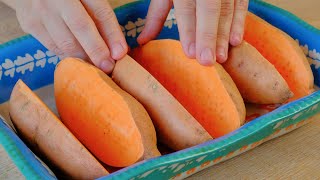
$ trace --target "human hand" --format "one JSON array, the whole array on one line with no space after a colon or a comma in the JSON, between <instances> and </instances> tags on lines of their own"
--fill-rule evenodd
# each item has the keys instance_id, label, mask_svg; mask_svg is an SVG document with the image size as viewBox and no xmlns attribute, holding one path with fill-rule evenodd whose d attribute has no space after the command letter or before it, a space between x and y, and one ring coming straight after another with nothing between
<instances>
[{"instance_id":1,"label":"human hand","mask_svg":"<svg viewBox=\"0 0 320 180\"><path fill-rule=\"evenodd\" d=\"M125 39L112 9L107 0L48 0L19 0L11 1L7 3L15 9L19 21L22 28L25 32L29 33L39 40L46 47L62 58L70 56L88 60L105 72L110 73L114 66L116 60L120 59L127 53L128 49Z\"/></svg>"},{"instance_id":2,"label":"human hand","mask_svg":"<svg viewBox=\"0 0 320 180\"><path fill-rule=\"evenodd\" d=\"M212 65L216 60L221 63L225 62L228 57L228 53L229 43L234 46L238 45L242 42L244 30L244 25L248 7L248 0L151 0L146 23L144 28L138 39L139 44L144 44L153 39L160 33L167 16L173 4L175 8L175 16L177 20L181 43L185 53L190 58L195 58L203 65Z\"/></svg>"}]
</instances>

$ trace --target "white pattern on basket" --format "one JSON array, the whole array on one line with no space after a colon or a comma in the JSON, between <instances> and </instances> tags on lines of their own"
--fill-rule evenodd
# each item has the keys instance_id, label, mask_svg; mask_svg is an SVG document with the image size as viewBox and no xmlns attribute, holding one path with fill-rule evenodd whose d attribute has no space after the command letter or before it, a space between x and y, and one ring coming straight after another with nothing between
<instances>
[{"instance_id":1,"label":"white pattern on basket","mask_svg":"<svg viewBox=\"0 0 320 180\"><path fill-rule=\"evenodd\" d=\"M315 50L317 49L309 50L309 49L308 45L301 45L298 39L296 39L296 41L300 46L300 47L303 51L305 55L306 55L313 59L318 60L320 61L320 53Z\"/></svg>"},{"instance_id":2,"label":"white pattern on basket","mask_svg":"<svg viewBox=\"0 0 320 180\"><path fill-rule=\"evenodd\" d=\"M170 29L171 29L174 24L177 24L176 17L175 19L174 13L174 9L171 9L169 13L165 22L164 26Z\"/></svg>"},{"instance_id":3,"label":"white pattern on basket","mask_svg":"<svg viewBox=\"0 0 320 180\"><path fill-rule=\"evenodd\" d=\"M125 36L134 38L137 37L137 34L141 33L144 27L146 20L147 19L138 18L137 21L133 22L132 21L128 21L126 25L122 26L120 26L122 31ZM164 27L166 27L170 29L172 28L174 24L177 24L177 22L174 15L174 11L175 10L171 9L164 24Z\"/></svg>"},{"instance_id":4,"label":"white pattern on basket","mask_svg":"<svg viewBox=\"0 0 320 180\"><path fill-rule=\"evenodd\" d=\"M0 64L0 79L1 81L3 75L8 76L12 78L14 77L15 73L19 73L24 74L28 71L32 72L35 68L36 67L44 68L46 64L47 63L56 65L58 63L59 59L55 54L49 51L44 52L40 50L37 50L35 54L33 56L28 53L23 56L19 56L14 60L8 59L8 58L4 60L4 63Z\"/></svg>"},{"instance_id":5,"label":"white pattern on basket","mask_svg":"<svg viewBox=\"0 0 320 180\"><path fill-rule=\"evenodd\" d=\"M309 61L310 65L314 65L317 70L320 66L320 53L315 50L317 49L309 50L309 48L307 44L303 45L302 46L297 38L296 41L300 46L300 47L303 51L305 55L309 57Z\"/></svg>"}]
</instances>

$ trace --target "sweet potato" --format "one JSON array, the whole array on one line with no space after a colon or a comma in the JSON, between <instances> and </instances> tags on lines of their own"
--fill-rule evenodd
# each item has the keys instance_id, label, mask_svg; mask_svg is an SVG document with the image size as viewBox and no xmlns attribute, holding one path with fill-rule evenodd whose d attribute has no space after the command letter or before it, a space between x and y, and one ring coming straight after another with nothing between
<instances>
[{"instance_id":1,"label":"sweet potato","mask_svg":"<svg viewBox=\"0 0 320 180\"><path fill-rule=\"evenodd\" d=\"M118 93L122 95L127 102L129 107L131 110L136 124L139 130L142 137L142 140L144 148L144 153L141 159L141 160L145 160L156 157L161 156L161 154L158 149L157 146L157 138L155 128L147 112L143 106L134 98L130 95L122 90L120 91L123 91Z\"/></svg>"},{"instance_id":2,"label":"sweet potato","mask_svg":"<svg viewBox=\"0 0 320 180\"><path fill-rule=\"evenodd\" d=\"M223 65L225 69L230 75L236 84L242 96L246 102L254 103L259 104L274 104L283 103L287 101L293 95L289 88L287 83L272 64L267 60L251 45L244 41L238 46L230 48L228 59Z\"/></svg>"},{"instance_id":3,"label":"sweet potato","mask_svg":"<svg viewBox=\"0 0 320 180\"><path fill-rule=\"evenodd\" d=\"M240 119L240 123L242 126L245 122L246 114L246 110L245 106L244 101L235 83L228 73L225 70L219 63L215 63L214 66L220 77L224 86L226 89L229 95L233 101L236 106Z\"/></svg>"},{"instance_id":4,"label":"sweet potato","mask_svg":"<svg viewBox=\"0 0 320 180\"><path fill-rule=\"evenodd\" d=\"M271 25L262 19L251 13L248 13L246 20L245 26L245 30L244 39L245 40L256 48L267 60L273 64L278 71L283 77L285 79L294 95L290 100L291 101L306 96L314 91L314 78L309 64L303 52L300 48L298 44L289 36L287 34Z\"/></svg>"},{"instance_id":5,"label":"sweet potato","mask_svg":"<svg viewBox=\"0 0 320 180\"><path fill-rule=\"evenodd\" d=\"M157 134L161 142L166 145L175 150L179 150L194 146L212 139L212 138L205 130L177 100L156 80L153 76L130 57L126 56L121 60L117 62L113 71L112 76L113 79L121 88L129 93L142 103L149 113L154 123L157 130Z\"/></svg>"},{"instance_id":6,"label":"sweet potato","mask_svg":"<svg viewBox=\"0 0 320 180\"><path fill-rule=\"evenodd\" d=\"M142 138L134 119L134 115L125 98L114 89L114 82L106 75L101 71L93 66L78 59L68 58L61 61L56 67L54 81L54 88L57 108L63 122L84 145L101 161L111 166L120 167L128 166L138 161L144 155L144 148Z\"/></svg>"},{"instance_id":7,"label":"sweet potato","mask_svg":"<svg viewBox=\"0 0 320 180\"><path fill-rule=\"evenodd\" d=\"M161 155L158 149L157 148L157 138L155 129L151 119L150 118L147 111L146 110L136 99L129 94L123 90L107 76L103 74L103 79L118 93L120 94L127 103L129 108L131 111L133 117L142 137L142 140L144 148L144 153L141 159L142 160L144 160L159 156Z\"/></svg>"},{"instance_id":8,"label":"sweet potato","mask_svg":"<svg viewBox=\"0 0 320 180\"><path fill-rule=\"evenodd\" d=\"M38 96L31 91L20 79L16 84L12 92L9 104L9 109L12 120L20 135L31 145L32 149L39 152L61 170L73 179L93 179L109 174L103 167L91 154L61 122L38 97Z\"/></svg>"},{"instance_id":9,"label":"sweet potato","mask_svg":"<svg viewBox=\"0 0 320 180\"><path fill-rule=\"evenodd\" d=\"M147 44L132 51L133 57L161 83L186 109L207 131L212 137L220 137L236 129L240 126L240 118L235 105L222 83L219 76L214 67L206 67L201 65L194 60L187 58L183 52L180 42L175 40L157 40L147 43Z\"/></svg>"}]
</instances>

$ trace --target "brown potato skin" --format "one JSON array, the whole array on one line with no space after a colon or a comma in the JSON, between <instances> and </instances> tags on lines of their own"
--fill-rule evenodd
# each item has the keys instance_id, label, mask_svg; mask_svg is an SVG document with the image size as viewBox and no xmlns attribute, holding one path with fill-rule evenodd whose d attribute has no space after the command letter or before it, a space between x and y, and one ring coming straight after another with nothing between
<instances>
[{"instance_id":1,"label":"brown potato skin","mask_svg":"<svg viewBox=\"0 0 320 180\"><path fill-rule=\"evenodd\" d=\"M248 11L245 22L245 28L243 39L255 47L261 54L264 57L272 64L274 65L277 70L282 76L288 84L290 89L294 95L287 101L290 102L299 99L308 95L314 92L314 77L309 63L302 49L300 48L298 43L290 36L283 31L273 26L258 16Z\"/></svg>"},{"instance_id":2,"label":"brown potato skin","mask_svg":"<svg viewBox=\"0 0 320 180\"><path fill-rule=\"evenodd\" d=\"M229 74L228 74L222 66L221 64L215 63L215 68L217 71L221 79L223 84L225 87L231 98L235 104L239 114L241 126L242 125L245 123L246 114L246 110L245 106L244 101L236 85Z\"/></svg>"},{"instance_id":3,"label":"brown potato skin","mask_svg":"<svg viewBox=\"0 0 320 180\"><path fill-rule=\"evenodd\" d=\"M107 83L119 94L121 95L126 102L132 114L132 116L140 132L142 138L142 142L144 147L144 153L140 160L145 160L156 157L161 156L161 154L157 148L157 137L156 133L155 128L149 115L145 108L133 97L129 94L120 88L116 83L109 79L105 78L105 74L101 74L101 76L105 81ZM97 73L101 73L100 71Z\"/></svg>"},{"instance_id":4,"label":"brown potato skin","mask_svg":"<svg viewBox=\"0 0 320 180\"><path fill-rule=\"evenodd\" d=\"M160 141L175 150L179 150L194 146L213 139L198 122L193 117L152 75L130 57L127 56L116 63L116 65L112 75L115 82L123 89L129 93L141 102L147 110L152 119L157 130L157 134Z\"/></svg>"},{"instance_id":5,"label":"brown potato skin","mask_svg":"<svg viewBox=\"0 0 320 180\"><path fill-rule=\"evenodd\" d=\"M107 171L76 138L35 94L20 80L16 84L12 92L9 103L9 109L12 120L20 135L31 145L33 150L38 152L61 170L69 176L69 178L78 179L95 179L109 174Z\"/></svg>"},{"instance_id":6,"label":"brown potato skin","mask_svg":"<svg viewBox=\"0 0 320 180\"><path fill-rule=\"evenodd\" d=\"M247 102L259 104L273 104L284 103L294 95L289 88L288 84L272 64L267 60L251 45L244 41L238 46L232 47L229 52L229 57L227 61L222 64L225 69L232 78L239 90L244 100Z\"/></svg>"}]
</instances>

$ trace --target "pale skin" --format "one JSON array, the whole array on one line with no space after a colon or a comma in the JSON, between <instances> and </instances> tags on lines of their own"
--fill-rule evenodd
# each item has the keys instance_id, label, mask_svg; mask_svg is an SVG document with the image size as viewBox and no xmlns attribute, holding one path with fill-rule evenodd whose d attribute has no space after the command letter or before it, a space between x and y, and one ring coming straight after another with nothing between
<instances>
[{"instance_id":1,"label":"pale skin","mask_svg":"<svg viewBox=\"0 0 320 180\"><path fill-rule=\"evenodd\" d=\"M36 38L46 47L62 58L67 57L76 57L88 60L105 72L110 73L114 67L115 61L121 59L128 51L128 47L113 10L107 0L1 0L15 10L22 29ZM187 57L196 59L200 64L210 66L216 61L222 63L226 61L228 57L228 51L229 45L236 46L240 44L243 38L245 17L248 9L248 0L151 0L146 23L144 28L138 39L138 44L144 44L157 37L162 28L168 14L174 4L181 44Z\"/></svg>"}]
</instances>

